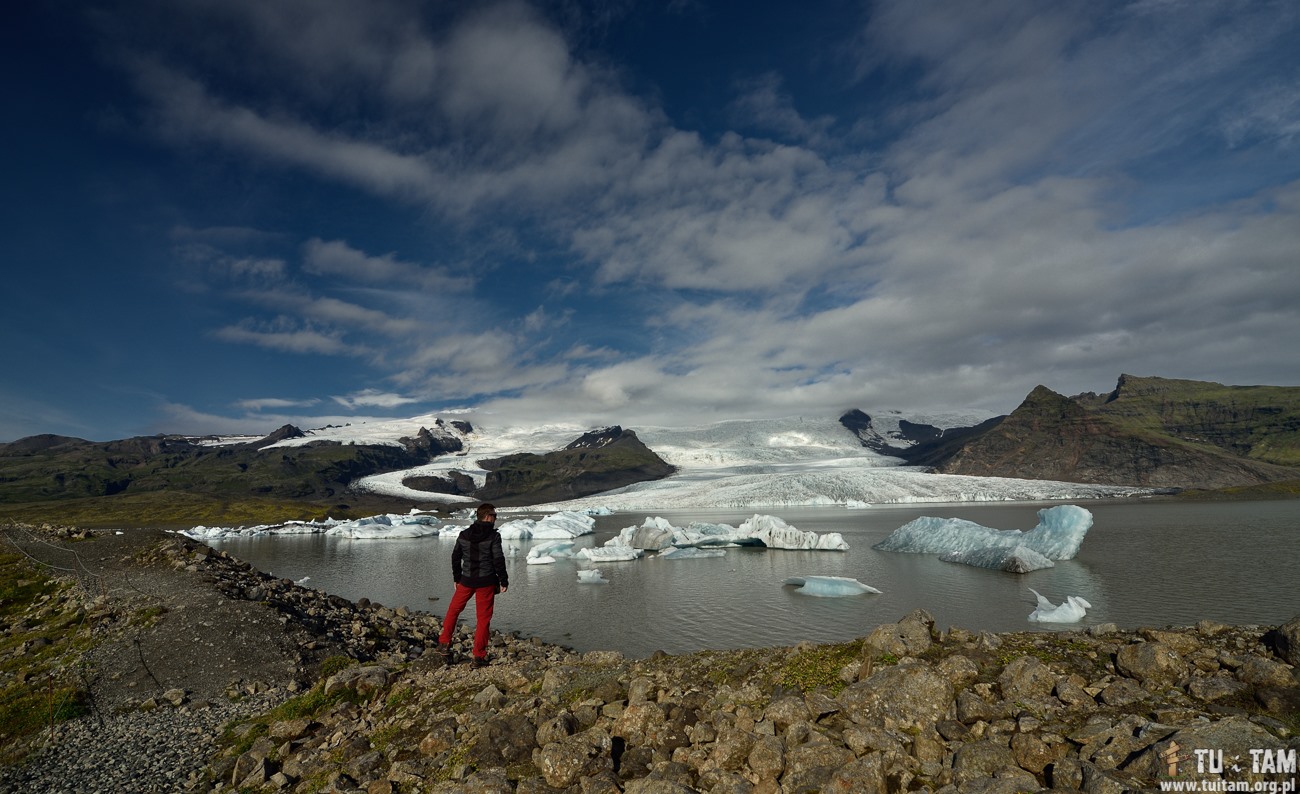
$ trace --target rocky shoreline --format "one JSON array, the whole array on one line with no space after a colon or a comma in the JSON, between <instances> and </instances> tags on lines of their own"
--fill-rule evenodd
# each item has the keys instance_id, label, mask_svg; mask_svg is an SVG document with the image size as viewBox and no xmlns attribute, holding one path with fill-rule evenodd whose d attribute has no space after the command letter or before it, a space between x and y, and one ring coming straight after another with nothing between
<instances>
[{"instance_id":1,"label":"rocky shoreline","mask_svg":"<svg viewBox=\"0 0 1300 794\"><path fill-rule=\"evenodd\" d=\"M114 590L103 570L99 590L70 590L68 598L83 598L105 638L92 652L95 713L63 724L25 762L0 769L1 791L566 792L972 792L1157 790L1161 782L1209 781L1211 785L1294 785L1300 738L1300 617L1278 627L1230 626L1205 621L1188 627L990 634L938 627L923 609L873 629L856 642L627 659L615 652L576 653L531 639L494 634L489 667L445 666L429 651L440 625L433 615L330 596L257 571L238 559L180 536L156 534L146 540L96 537L84 544L133 585ZM140 613L140 592L170 604L155 637L122 616ZM280 658L253 659L250 636L279 649ZM139 650L154 640L175 645L150 657ZM468 658L468 630L456 634L461 658ZM178 655L185 662L170 672L164 662Z\"/></svg>"}]
</instances>

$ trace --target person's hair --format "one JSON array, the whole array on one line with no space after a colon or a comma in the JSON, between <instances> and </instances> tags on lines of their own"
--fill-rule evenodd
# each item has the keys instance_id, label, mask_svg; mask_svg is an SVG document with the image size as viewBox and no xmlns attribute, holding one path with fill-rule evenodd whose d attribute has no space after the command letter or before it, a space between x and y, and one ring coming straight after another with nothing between
<instances>
[{"instance_id":1,"label":"person's hair","mask_svg":"<svg viewBox=\"0 0 1300 794\"><path fill-rule=\"evenodd\" d=\"M496 511L495 506L489 503L482 503L477 509L477 520L481 521L485 519L488 514L492 514L495 515Z\"/></svg>"}]
</instances>

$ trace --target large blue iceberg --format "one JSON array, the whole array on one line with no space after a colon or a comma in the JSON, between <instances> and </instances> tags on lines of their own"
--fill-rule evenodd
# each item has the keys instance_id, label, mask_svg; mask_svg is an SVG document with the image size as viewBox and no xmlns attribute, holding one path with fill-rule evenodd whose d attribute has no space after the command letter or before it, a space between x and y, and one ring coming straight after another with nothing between
<instances>
[{"instance_id":1,"label":"large blue iceberg","mask_svg":"<svg viewBox=\"0 0 1300 794\"><path fill-rule=\"evenodd\" d=\"M993 529L963 519L926 517L918 518L898 528L882 541L872 547L878 550L912 553L941 554L943 560L1021 573L1051 566L1053 561L1073 559L1094 519L1089 510L1073 505L1060 505L1038 511L1039 524L1031 531Z\"/></svg>"}]
</instances>

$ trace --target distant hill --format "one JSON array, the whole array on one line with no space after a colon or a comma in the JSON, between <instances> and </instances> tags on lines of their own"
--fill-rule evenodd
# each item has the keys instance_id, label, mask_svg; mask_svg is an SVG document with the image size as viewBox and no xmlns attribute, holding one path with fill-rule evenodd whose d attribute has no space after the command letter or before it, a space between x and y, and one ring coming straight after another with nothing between
<instances>
[{"instance_id":1,"label":"distant hill","mask_svg":"<svg viewBox=\"0 0 1300 794\"><path fill-rule=\"evenodd\" d=\"M294 518L341 517L410 508L412 501L352 492L350 484L361 477L419 467L437 457L462 451L473 429L466 421L437 422L393 443L344 443L337 440L315 440L289 424L261 439L237 443L173 436L152 436L105 442L50 435L35 436L0 445L0 518L52 520L92 525L135 524L259 523ZM429 503L438 502L433 492L451 493L513 505L586 495L669 474L674 469L643 445L634 433L615 426L581 436L565 449L539 454L521 453L479 463L490 471L484 486L476 488L472 479L412 478L412 485L431 492Z\"/></svg>"},{"instance_id":2,"label":"distant hill","mask_svg":"<svg viewBox=\"0 0 1300 794\"><path fill-rule=\"evenodd\" d=\"M1067 398L1039 385L1013 413L974 432L955 445L921 444L903 454L909 462L931 466L939 473L1043 479L1104 484L1178 488L1215 489L1275 483L1300 478L1300 387L1226 386L1217 383L1121 375L1114 391L1104 395L1089 393Z\"/></svg>"}]
</instances>

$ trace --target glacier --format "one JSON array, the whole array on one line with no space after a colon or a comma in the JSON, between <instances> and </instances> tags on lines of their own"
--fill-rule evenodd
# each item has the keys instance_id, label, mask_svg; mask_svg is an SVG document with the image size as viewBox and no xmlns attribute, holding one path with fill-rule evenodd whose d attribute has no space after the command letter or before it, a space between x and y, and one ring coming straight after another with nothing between
<instances>
[{"instance_id":1,"label":"glacier","mask_svg":"<svg viewBox=\"0 0 1300 794\"><path fill-rule=\"evenodd\" d=\"M678 470L668 477L581 498L532 506L540 511L649 512L686 509L762 509L797 506L838 505L860 510L874 504L1083 500L1151 494L1154 489L1022 479L935 474L869 450L836 419L797 417L766 420L741 420L681 428L646 426L632 428L646 445ZM412 490L403 481L414 475L448 478L456 471L482 486L488 473L477 462L515 453L560 449L590 428L578 424L525 427L495 424L488 418L478 419L473 433L463 436L464 454L443 456L413 469L368 476L350 484L356 490L456 507L473 503L472 498ZM398 422L314 431L302 439L290 439L273 446L299 444L321 439L365 443L413 435L437 419L432 415ZM952 416L923 422L942 427L960 420L975 424L988 416Z\"/></svg>"},{"instance_id":2,"label":"glacier","mask_svg":"<svg viewBox=\"0 0 1300 794\"><path fill-rule=\"evenodd\" d=\"M1022 547L1052 561L1073 559L1093 521L1092 512L1075 505L1059 505L1038 510L1039 524L1031 531L993 529L962 519L952 518L920 517L896 529L886 538L872 547L878 550L912 553L926 553L951 555L954 561L966 561L953 555L971 555L972 559L992 558L993 553L987 550Z\"/></svg>"},{"instance_id":3,"label":"glacier","mask_svg":"<svg viewBox=\"0 0 1300 794\"><path fill-rule=\"evenodd\" d=\"M1091 604L1081 597L1073 596L1067 596L1066 601L1059 605L1054 605L1050 601L1033 589L1029 588L1030 592L1034 594L1037 600L1037 606L1027 619L1034 622L1073 623L1082 620Z\"/></svg>"},{"instance_id":4,"label":"glacier","mask_svg":"<svg viewBox=\"0 0 1300 794\"><path fill-rule=\"evenodd\" d=\"M796 585L796 591L806 595L824 597L839 597L866 594L878 594L883 592L850 577L824 576L789 577L783 581L783 585Z\"/></svg>"}]
</instances>

